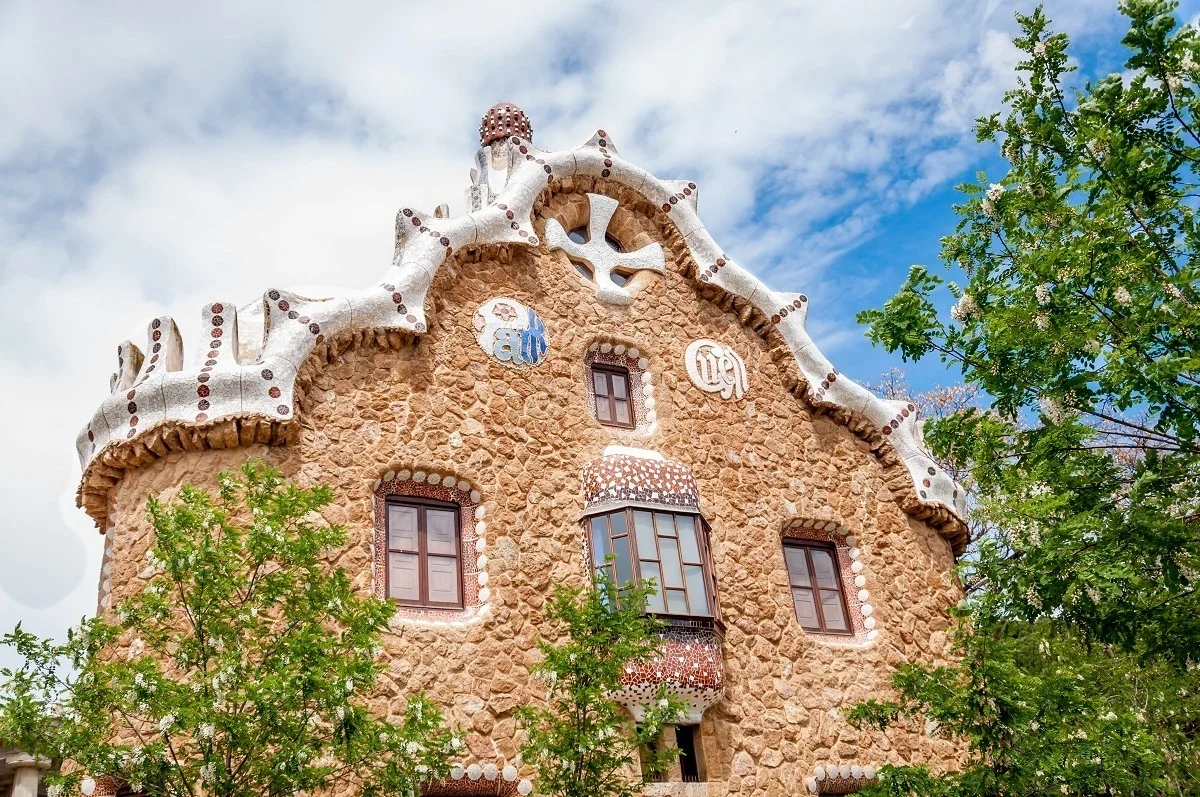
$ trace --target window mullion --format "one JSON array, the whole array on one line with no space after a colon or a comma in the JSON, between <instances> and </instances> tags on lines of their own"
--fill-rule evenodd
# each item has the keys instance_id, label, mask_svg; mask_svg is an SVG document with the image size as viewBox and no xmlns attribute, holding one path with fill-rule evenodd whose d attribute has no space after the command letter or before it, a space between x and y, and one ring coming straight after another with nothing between
<instances>
[{"instance_id":1,"label":"window mullion","mask_svg":"<svg viewBox=\"0 0 1200 797\"><path fill-rule=\"evenodd\" d=\"M812 595L819 626L822 632L826 632L827 630L821 603L821 589L816 576L811 549L809 546L803 546L805 558L809 570Z\"/></svg>"}]
</instances>

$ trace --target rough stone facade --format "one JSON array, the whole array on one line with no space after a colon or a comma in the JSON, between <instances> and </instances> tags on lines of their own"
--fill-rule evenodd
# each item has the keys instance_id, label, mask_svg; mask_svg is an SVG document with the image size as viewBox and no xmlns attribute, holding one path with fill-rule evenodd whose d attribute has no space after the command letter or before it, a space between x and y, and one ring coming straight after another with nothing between
<instances>
[{"instance_id":1,"label":"rough stone facade","mask_svg":"<svg viewBox=\"0 0 1200 797\"><path fill-rule=\"evenodd\" d=\"M144 509L147 496L169 497L184 482L213 488L217 473L258 457L302 483L329 482L338 496L326 519L349 528L351 542L336 558L366 593L377 592L377 490L419 471L478 491L478 559L470 564L471 600L462 612L400 613L385 641L386 668L379 711L400 711L403 693L426 689L468 733L461 782L463 793L504 793L521 770L513 708L543 694L531 677L536 639L555 636L543 610L554 584L581 584L590 571L583 525L583 470L613 445L649 450L691 468L707 522L723 626L724 695L702 715L700 744L707 795L850 791L883 762L947 763L957 750L916 730L883 736L851 728L843 715L858 700L889 695L888 676L900 662L938 660L947 654L947 608L960 598L950 574L957 520L941 516L936 526L912 510L912 482L894 452L804 396L795 362L779 338L715 288L697 289L694 266L677 236L623 186L581 177L552 181L536 206L533 233L544 242L551 217L569 231L586 223L589 192L621 202L607 231L627 252L660 243L666 258L664 274L640 270L628 281L629 305L598 302L595 285L579 275L560 248L491 246L465 249L443 265L429 288L424 335L355 334L301 363L296 416L286 435L249 435L217 425L189 450L154 452L113 475L103 514L109 606L136 587L150 532ZM856 633L848 638L806 633L796 619L781 538L822 534L836 543ZM637 429L620 430L596 422L585 363L593 343L636 347L654 381L651 424L643 396ZM535 367L511 368L488 355L476 342L472 319L477 307L494 297L511 297L544 319L549 350ZM700 390L689 380L683 351L698 338L719 341L744 360L749 390L737 401ZM653 792L696 793L695 784L653 784ZM869 600L872 633L863 625Z\"/></svg>"}]
</instances>

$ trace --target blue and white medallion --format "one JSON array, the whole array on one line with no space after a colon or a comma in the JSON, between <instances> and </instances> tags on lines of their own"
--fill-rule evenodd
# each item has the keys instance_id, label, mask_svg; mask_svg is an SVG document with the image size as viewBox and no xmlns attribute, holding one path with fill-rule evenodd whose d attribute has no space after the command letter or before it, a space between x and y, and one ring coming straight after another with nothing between
<instances>
[{"instance_id":1,"label":"blue and white medallion","mask_svg":"<svg viewBox=\"0 0 1200 797\"><path fill-rule=\"evenodd\" d=\"M545 324L533 310L510 298L501 297L488 300L477 309L473 320L477 341L486 354L512 367L536 366L542 362L549 348Z\"/></svg>"}]
</instances>

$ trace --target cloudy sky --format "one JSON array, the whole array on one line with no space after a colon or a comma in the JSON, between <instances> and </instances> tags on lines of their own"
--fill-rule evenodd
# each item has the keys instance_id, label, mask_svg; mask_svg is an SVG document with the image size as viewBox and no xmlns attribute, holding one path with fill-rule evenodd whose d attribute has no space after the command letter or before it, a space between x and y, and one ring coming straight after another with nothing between
<instances>
[{"instance_id":1,"label":"cloudy sky","mask_svg":"<svg viewBox=\"0 0 1200 797\"><path fill-rule=\"evenodd\" d=\"M893 362L864 341L853 314L888 297L912 262L935 262L938 237L953 228L953 186L980 169L1003 173L991 150L974 145L969 125L974 116L997 108L1015 63L1013 10L1029 0L808 0L788 4L527 2L511 12L501 3L209 3L55 2L0 2L0 290L7 310L0 318L0 405L9 435L0 473L0 631L21 620L33 631L55 633L94 608L101 539L73 499L79 472L73 439L106 392L118 342L143 342L148 319L173 314L188 340L204 301L249 301L269 287L310 284L368 285L391 260L393 214L402 204L430 208L443 201L461 213L481 112L502 99L526 109L542 148L571 148L604 127L625 157L664 177L698 181L701 213L724 249L776 287L809 294L813 335L844 372L857 379L874 379ZM1085 72L1120 68L1120 22L1108 0L1048 0L1048 11L1077 39ZM933 364L909 370L917 386L954 380Z\"/></svg>"}]
</instances>

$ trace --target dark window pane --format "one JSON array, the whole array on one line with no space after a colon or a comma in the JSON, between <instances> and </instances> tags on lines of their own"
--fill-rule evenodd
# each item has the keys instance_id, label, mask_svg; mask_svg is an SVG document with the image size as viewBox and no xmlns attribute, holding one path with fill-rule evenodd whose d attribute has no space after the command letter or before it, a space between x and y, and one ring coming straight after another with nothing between
<instances>
[{"instance_id":1,"label":"dark window pane","mask_svg":"<svg viewBox=\"0 0 1200 797\"><path fill-rule=\"evenodd\" d=\"M820 630L820 625L817 615L812 591L804 588L793 588L792 592L798 620L803 628L813 630Z\"/></svg>"},{"instance_id":2,"label":"dark window pane","mask_svg":"<svg viewBox=\"0 0 1200 797\"><path fill-rule=\"evenodd\" d=\"M589 280L593 280L593 271L586 265L576 261L572 261L572 264L578 273L585 278Z\"/></svg>"},{"instance_id":3,"label":"dark window pane","mask_svg":"<svg viewBox=\"0 0 1200 797\"><path fill-rule=\"evenodd\" d=\"M606 234L605 236L605 240L611 248L618 252L623 252L625 251L620 242L611 236Z\"/></svg>"},{"instance_id":4,"label":"dark window pane","mask_svg":"<svg viewBox=\"0 0 1200 797\"><path fill-rule=\"evenodd\" d=\"M627 524L625 512L622 511L608 515L610 526L610 533L614 538L627 533L626 523Z\"/></svg>"},{"instance_id":5,"label":"dark window pane","mask_svg":"<svg viewBox=\"0 0 1200 797\"><path fill-rule=\"evenodd\" d=\"M586 244L588 241L587 227L581 227L573 230L568 233L568 237L577 244Z\"/></svg>"},{"instance_id":6,"label":"dark window pane","mask_svg":"<svg viewBox=\"0 0 1200 797\"><path fill-rule=\"evenodd\" d=\"M659 543L662 559L664 585L670 587L683 587L683 578L679 560L678 541L672 537L659 537Z\"/></svg>"},{"instance_id":7,"label":"dark window pane","mask_svg":"<svg viewBox=\"0 0 1200 797\"><path fill-rule=\"evenodd\" d=\"M627 377L621 374L610 374L613 389L612 394L616 399L626 399L628 396L628 388Z\"/></svg>"},{"instance_id":8,"label":"dark window pane","mask_svg":"<svg viewBox=\"0 0 1200 797\"><path fill-rule=\"evenodd\" d=\"M418 548L417 536L418 530L418 509L413 507L394 505L388 505L388 515L389 549L417 552Z\"/></svg>"},{"instance_id":9,"label":"dark window pane","mask_svg":"<svg viewBox=\"0 0 1200 797\"><path fill-rule=\"evenodd\" d=\"M819 549L810 549L809 554L812 560L813 569L819 587L837 589L838 585L835 563L830 551Z\"/></svg>"},{"instance_id":10,"label":"dark window pane","mask_svg":"<svg viewBox=\"0 0 1200 797\"><path fill-rule=\"evenodd\" d=\"M686 595L683 590L673 589L666 589L666 594L667 610L670 613L683 614L688 614L688 608Z\"/></svg>"},{"instance_id":11,"label":"dark window pane","mask_svg":"<svg viewBox=\"0 0 1200 797\"><path fill-rule=\"evenodd\" d=\"M695 519L691 516L680 515L675 518L679 533L683 562L691 564L701 564Z\"/></svg>"},{"instance_id":12,"label":"dark window pane","mask_svg":"<svg viewBox=\"0 0 1200 797\"><path fill-rule=\"evenodd\" d=\"M784 551L791 584L795 586L811 586L806 552L804 548L794 547L785 547Z\"/></svg>"},{"instance_id":13,"label":"dark window pane","mask_svg":"<svg viewBox=\"0 0 1200 797\"><path fill-rule=\"evenodd\" d=\"M610 279L618 286L623 287L628 283L629 275L614 271L610 273Z\"/></svg>"},{"instance_id":14,"label":"dark window pane","mask_svg":"<svg viewBox=\"0 0 1200 797\"><path fill-rule=\"evenodd\" d=\"M601 567L605 564L605 560L609 553L608 523L605 517L599 516L591 518L591 531L594 566Z\"/></svg>"},{"instance_id":15,"label":"dark window pane","mask_svg":"<svg viewBox=\"0 0 1200 797\"><path fill-rule=\"evenodd\" d=\"M667 513L656 512L655 516L658 533L661 535L675 537L676 533L674 522L674 516Z\"/></svg>"},{"instance_id":16,"label":"dark window pane","mask_svg":"<svg viewBox=\"0 0 1200 797\"><path fill-rule=\"evenodd\" d=\"M610 392L608 388L608 373L601 371L594 371L592 373L595 392L597 396L609 396Z\"/></svg>"},{"instance_id":17,"label":"dark window pane","mask_svg":"<svg viewBox=\"0 0 1200 797\"><path fill-rule=\"evenodd\" d=\"M840 594L835 590L820 590L822 612L825 622L826 630L833 631L849 631L843 609Z\"/></svg>"},{"instance_id":18,"label":"dark window pane","mask_svg":"<svg viewBox=\"0 0 1200 797\"><path fill-rule=\"evenodd\" d=\"M428 554L441 555L456 555L457 551L455 543L455 513L447 510L427 509L426 514L427 535L426 540L426 550Z\"/></svg>"},{"instance_id":19,"label":"dark window pane","mask_svg":"<svg viewBox=\"0 0 1200 797\"><path fill-rule=\"evenodd\" d=\"M633 582L633 573L627 536L613 539L613 544L615 556L616 581L618 586L623 586Z\"/></svg>"},{"instance_id":20,"label":"dark window pane","mask_svg":"<svg viewBox=\"0 0 1200 797\"><path fill-rule=\"evenodd\" d=\"M689 565L684 568L691 614L705 615L709 614L708 604L705 592L703 568L697 565Z\"/></svg>"}]
</instances>

